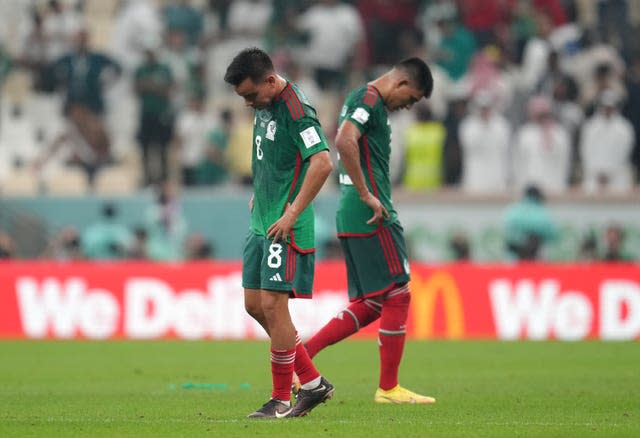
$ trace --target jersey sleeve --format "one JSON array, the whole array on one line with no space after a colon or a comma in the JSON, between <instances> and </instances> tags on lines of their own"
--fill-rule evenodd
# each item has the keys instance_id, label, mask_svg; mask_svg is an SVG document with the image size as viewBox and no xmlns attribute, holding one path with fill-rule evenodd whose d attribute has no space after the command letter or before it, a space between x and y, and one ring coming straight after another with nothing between
<instances>
[{"instance_id":1,"label":"jersey sleeve","mask_svg":"<svg viewBox=\"0 0 640 438\"><path fill-rule=\"evenodd\" d=\"M366 133L373 108L370 105L364 102L363 96L359 96L345 103L343 122L349 121L355 125L361 133Z\"/></svg>"},{"instance_id":2,"label":"jersey sleeve","mask_svg":"<svg viewBox=\"0 0 640 438\"><path fill-rule=\"evenodd\" d=\"M300 152L303 160L305 160L317 153L329 149L329 143L319 123L316 119L309 117L304 117L293 122L291 126L290 133L292 140Z\"/></svg>"}]
</instances>

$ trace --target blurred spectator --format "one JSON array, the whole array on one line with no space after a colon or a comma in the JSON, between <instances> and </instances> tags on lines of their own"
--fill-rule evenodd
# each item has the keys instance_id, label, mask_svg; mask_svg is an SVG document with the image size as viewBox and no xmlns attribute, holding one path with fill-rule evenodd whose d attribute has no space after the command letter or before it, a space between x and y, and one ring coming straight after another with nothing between
<instances>
[{"instance_id":1,"label":"blurred spectator","mask_svg":"<svg viewBox=\"0 0 640 438\"><path fill-rule=\"evenodd\" d=\"M205 237L199 233L193 233L186 238L185 245L185 260L205 260L214 258L213 249L211 245Z\"/></svg>"},{"instance_id":2,"label":"blurred spectator","mask_svg":"<svg viewBox=\"0 0 640 438\"><path fill-rule=\"evenodd\" d=\"M346 86L346 76L349 70L349 66L364 35L362 23L357 11L354 7L337 0L319 0L297 18L298 29L308 35L308 41L302 53L301 61L304 66L313 70L314 77L321 89L340 90Z\"/></svg>"},{"instance_id":3,"label":"blurred spectator","mask_svg":"<svg viewBox=\"0 0 640 438\"><path fill-rule=\"evenodd\" d=\"M158 10L154 0L121 0L115 14L111 42L111 50L127 72L133 72L145 59L145 51L151 42L161 41L163 28L162 17Z\"/></svg>"},{"instance_id":4,"label":"blurred spectator","mask_svg":"<svg viewBox=\"0 0 640 438\"><path fill-rule=\"evenodd\" d=\"M479 47L483 47L488 44L494 42L494 31L498 30L499 26L503 25L503 19L506 14L502 0L466 0L459 2L461 19L464 24L474 35Z\"/></svg>"},{"instance_id":5,"label":"blurred spectator","mask_svg":"<svg viewBox=\"0 0 640 438\"><path fill-rule=\"evenodd\" d=\"M0 260L3 260L15 258L15 252L13 240L9 234L1 230L0 231Z\"/></svg>"},{"instance_id":6,"label":"blurred spectator","mask_svg":"<svg viewBox=\"0 0 640 438\"><path fill-rule=\"evenodd\" d=\"M369 64L374 66L385 65L391 65L408 56L401 49L401 40L409 30L416 27L416 18L418 14L418 2L414 0L356 0L355 4L361 16L366 33L366 40L369 47Z\"/></svg>"},{"instance_id":7,"label":"blurred spectator","mask_svg":"<svg viewBox=\"0 0 640 438\"><path fill-rule=\"evenodd\" d=\"M510 38L508 42L508 48L514 60L520 64L523 59L525 48L529 40L536 35L536 23L532 5L529 1L525 1L515 0L512 7L509 11L509 30Z\"/></svg>"},{"instance_id":8,"label":"blurred spectator","mask_svg":"<svg viewBox=\"0 0 640 438\"><path fill-rule=\"evenodd\" d=\"M173 104L176 110L180 111L187 106L190 97L189 93L194 86L194 80L201 81L203 72L199 72L194 77L194 70L201 64L200 53L197 49L188 46L185 34L182 30L174 29L167 32L165 38L165 45L162 51L158 56L164 64L168 65L172 73L174 88L171 96Z\"/></svg>"},{"instance_id":9,"label":"blurred spectator","mask_svg":"<svg viewBox=\"0 0 640 438\"><path fill-rule=\"evenodd\" d=\"M76 261L85 259L82 250L80 234L74 226L66 226L52 238L42 254L42 258L60 261Z\"/></svg>"},{"instance_id":10,"label":"blurred spectator","mask_svg":"<svg viewBox=\"0 0 640 438\"><path fill-rule=\"evenodd\" d=\"M585 32L580 42L581 50L574 53L565 54L562 63L564 70L577 81L580 91L580 102L590 116L592 112L598 97L604 89L610 89L616 92L622 100L626 96L623 81L625 66L620 54L611 46L602 42L596 34Z\"/></svg>"},{"instance_id":11,"label":"blurred spectator","mask_svg":"<svg viewBox=\"0 0 640 438\"><path fill-rule=\"evenodd\" d=\"M535 18L536 34L528 40L524 47L524 50L521 69L522 79L522 87L529 92L533 92L547 72L548 66L548 60L552 49L549 40L550 35L552 31L552 24L550 18L544 14L537 14Z\"/></svg>"},{"instance_id":12,"label":"blurred spectator","mask_svg":"<svg viewBox=\"0 0 640 438\"><path fill-rule=\"evenodd\" d=\"M179 31L185 34L188 46L194 46L199 44L202 33L204 29L204 17L203 12L193 6L191 0L171 0L162 10L165 26L168 31Z\"/></svg>"},{"instance_id":13,"label":"blurred spectator","mask_svg":"<svg viewBox=\"0 0 640 438\"><path fill-rule=\"evenodd\" d=\"M264 37L271 17L276 11L274 11L271 0L235 0L230 3L228 13L227 29L231 37L242 39L242 44L252 45L251 42L255 45ZM250 21L247 17L251 17Z\"/></svg>"},{"instance_id":14,"label":"blurred spectator","mask_svg":"<svg viewBox=\"0 0 640 438\"><path fill-rule=\"evenodd\" d=\"M528 109L530 121L518 129L516 136L513 163L514 181L517 189L521 190L525 187L532 184L549 193L560 194L566 191L569 179L571 146L569 135L565 129L554 119L549 99L541 96L535 96L529 100Z\"/></svg>"},{"instance_id":15,"label":"blurred spectator","mask_svg":"<svg viewBox=\"0 0 640 438\"><path fill-rule=\"evenodd\" d=\"M252 178L252 172L251 161L253 145L253 119L252 112L246 110L242 110L239 115L239 120L234 124L229 137L228 151L227 155L229 164L229 171L243 184L251 184Z\"/></svg>"},{"instance_id":16,"label":"blurred spectator","mask_svg":"<svg viewBox=\"0 0 640 438\"><path fill-rule=\"evenodd\" d=\"M506 119L494 109L495 104L494 97L486 92L480 92L473 100L473 111L461 121L459 132L459 136L463 159L462 187L465 192L477 194L496 194L503 193L507 190L508 158L508 151L510 139L510 128Z\"/></svg>"},{"instance_id":17,"label":"blurred spectator","mask_svg":"<svg viewBox=\"0 0 640 438\"><path fill-rule=\"evenodd\" d=\"M148 46L145 51L145 62L135 70L135 90L140 103L140 120L138 129L137 138L142 150L142 160L145 185L157 183L167 178L168 174L168 146L173 134L174 120L174 110L171 100L171 94L174 84L173 76L169 66L160 61L157 56L156 47Z\"/></svg>"},{"instance_id":18,"label":"blurred spectator","mask_svg":"<svg viewBox=\"0 0 640 438\"><path fill-rule=\"evenodd\" d=\"M83 253L87 258L95 260L103 260L120 259L125 257L126 251L130 244L131 236L128 228L118 221L118 210L115 204L108 202L102 205L100 219L87 227L82 234L82 240L81 238Z\"/></svg>"},{"instance_id":19,"label":"blurred spectator","mask_svg":"<svg viewBox=\"0 0 640 438\"><path fill-rule=\"evenodd\" d=\"M64 56L53 64L53 70L56 76L56 80L63 86L65 94L65 115L69 123L67 129L53 144L55 150L66 138L75 137L72 161L82 166L86 171L91 182L98 168L106 164L111 160L110 139L104 123L103 116L105 109L103 92L106 84L114 81L121 71L120 66L113 60L105 55L91 50L89 46L89 36L86 30L81 30L76 35L74 51Z\"/></svg>"},{"instance_id":20,"label":"blurred spectator","mask_svg":"<svg viewBox=\"0 0 640 438\"><path fill-rule=\"evenodd\" d=\"M446 139L443 154L443 183L447 186L456 186L460 184L462 176L462 165L463 159L462 148L459 133L460 125L466 116L467 108L467 100L461 96L455 96L450 102L450 107L444 123L447 136Z\"/></svg>"},{"instance_id":21,"label":"blurred spectator","mask_svg":"<svg viewBox=\"0 0 640 438\"><path fill-rule=\"evenodd\" d=\"M469 71L465 80L468 84L472 96L482 92L488 92L493 98L493 108L500 112L504 112L511 105L515 87L515 80L514 75L510 73L504 54L497 46L491 45L476 53L470 65Z\"/></svg>"},{"instance_id":22,"label":"blurred spectator","mask_svg":"<svg viewBox=\"0 0 640 438\"><path fill-rule=\"evenodd\" d=\"M610 91L617 94L621 99L625 97L626 93L621 79L614 71L611 65L607 63L603 63L595 66L593 81L590 85L584 88L582 98L586 113L589 116L593 115L597 108L599 103L598 101L603 93Z\"/></svg>"},{"instance_id":23,"label":"blurred spectator","mask_svg":"<svg viewBox=\"0 0 640 438\"><path fill-rule=\"evenodd\" d=\"M578 93L577 86L574 80L568 76L563 76L559 81L555 82L552 94L553 100L553 110L554 116L565 129L569 135L571 146L571 155L570 182L573 186L581 177L581 173L580 158L578 146L578 133L584 121L584 113L582 107L577 103Z\"/></svg>"},{"instance_id":24,"label":"blurred spectator","mask_svg":"<svg viewBox=\"0 0 640 438\"><path fill-rule=\"evenodd\" d=\"M589 262L594 261L599 259L598 250L597 239L594 231L592 229L584 238L579 248L578 253L578 261Z\"/></svg>"},{"instance_id":25,"label":"blurred spectator","mask_svg":"<svg viewBox=\"0 0 640 438\"><path fill-rule=\"evenodd\" d=\"M568 78L570 78L563 70L560 63L560 54L556 51L553 50L548 53L547 62L547 68L541 77L535 88L535 92L542 95L551 96L558 85L560 83L564 81Z\"/></svg>"},{"instance_id":26,"label":"blurred spectator","mask_svg":"<svg viewBox=\"0 0 640 438\"><path fill-rule=\"evenodd\" d=\"M196 176L197 185L208 185L219 184L227 180L227 159L226 155L230 134L233 127L234 120L232 111L228 109L224 109L220 115L220 122L208 135L208 143L205 158L198 166Z\"/></svg>"},{"instance_id":27,"label":"blurred spectator","mask_svg":"<svg viewBox=\"0 0 640 438\"><path fill-rule=\"evenodd\" d=\"M147 232L145 228L141 226L136 226L133 231L133 236L130 244L127 250L126 257L130 259L139 260L147 260L148 256L147 252L148 238Z\"/></svg>"},{"instance_id":28,"label":"blurred spectator","mask_svg":"<svg viewBox=\"0 0 640 438\"><path fill-rule=\"evenodd\" d=\"M424 102L416 106L416 121L405 130L406 166L404 177L404 186L411 190L432 190L440 187L442 183L442 157L446 134L444 126L441 122L434 120L432 113L428 105Z\"/></svg>"},{"instance_id":29,"label":"blurred spectator","mask_svg":"<svg viewBox=\"0 0 640 438\"><path fill-rule=\"evenodd\" d=\"M535 186L527 186L523 197L520 201L509 206L506 211L504 218L505 238L508 254L517 260L536 260L540 258L540 253L545 243L555 240L558 235L557 227L544 203L544 197L541 191Z\"/></svg>"},{"instance_id":30,"label":"blurred spectator","mask_svg":"<svg viewBox=\"0 0 640 438\"><path fill-rule=\"evenodd\" d=\"M425 44L429 50L433 50L439 45L442 35L437 25L438 22L444 18L456 16L457 12L456 0L432 0L434 1L423 2L422 5L423 6L422 13L420 17L421 27L424 37Z\"/></svg>"},{"instance_id":31,"label":"blurred spectator","mask_svg":"<svg viewBox=\"0 0 640 438\"><path fill-rule=\"evenodd\" d=\"M473 56L476 50L476 43L472 34L452 17L444 17L437 23L442 35L440 43L434 55L436 61L447 73L452 80L456 81L462 78L466 74Z\"/></svg>"},{"instance_id":32,"label":"blurred spectator","mask_svg":"<svg viewBox=\"0 0 640 438\"><path fill-rule=\"evenodd\" d=\"M452 259L456 261L469 261L471 258L470 244L468 238L464 233L460 232L455 232L450 238L448 242L449 248L452 255Z\"/></svg>"},{"instance_id":33,"label":"blurred spectator","mask_svg":"<svg viewBox=\"0 0 640 438\"><path fill-rule=\"evenodd\" d=\"M602 94L598 111L586 121L582 129L581 136L580 149L583 167L583 188L588 193L602 192L606 191L618 193L629 192L633 184L633 179L631 165L631 156L635 141L633 128L630 122L620 115L617 109L618 99L612 91L607 91Z\"/></svg>"},{"instance_id":34,"label":"blurred spectator","mask_svg":"<svg viewBox=\"0 0 640 438\"><path fill-rule=\"evenodd\" d=\"M635 141L634 150L632 155L632 159L634 170L636 177L636 181L640 181L640 51L633 60L628 70L626 85L628 93L628 98L624 110L625 117L630 121L633 126L635 135Z\"/></svg>"},{"instance_id":35,"label":"blurred spectator","mask_svg":"<svg viewBox=\"0 0 640 438\"><path fill-rule=\"evenodd\" d=\"M185 237L187 234L187 224L182 209L177 189L173 183L166 182L159 185L156 201L149 209L146 214L147 218L146 228L148 236L148 243L147 248L149 258L153 260L181 260L183 256L183 245Z\"/></svg>"},{"instance_id":36,"label":"blurred spectator","mask_svg":"<svg viewBox=\"0 0 640 438\"><path fill-rule=\"evenodd\" d=\"M49 9L41 13L34 10L31 15L31 21L21 43L18 58L18 63L30 71L33 94L29 103L29 114L32 119L38 141L47 143L51 142L51 137L59 132L63 124L60 117L56 117L59 104L59 97L54 93L56 88L55 77L52 70L52 63L71 49L71 35L67 35L69 28L58 28L59 24L55 17L60 15L54 11L59 7L54 1L54 6L49 5Z\"/></svg>"},{"instance_id":37,"label":"blurred spectator","mask_svg":"<svg viewBox=\"0 0 640 438\"><path fill-rule=\"evenodd\" d=\"M564 4L569 3L565 0L534 0L532 1L535 11L540 14L547 14L550 18L553 26L559 26L564 24L567 20L565 8Z\"/></svg>"},{"instance_id":38,"label":"blurred spectator","mask_svg":"<svg viewBox=\"0 0 640 438\"><path fill-rule=\"evenodd\" d=\"M44 39L47 61L53 61L63 56L73 48L73 41L77 33L83 26L81 15L67 2L55 0L49 0L41 13L42 25L42 31Z\"/></svg>"},{"instance_id":39,"label":"blurred spectator","mask_svg":"<svg viewBox=\"0 0 640 438\"><path fill-rule=\"evenodd\" d=\"M215 125L215 121L211 116L210 112L206 110L203 96L197 95L192 97L188 108L180 114L177 122L175 135L173 141L173 146L178 153L181 170L183 184L187 186L193 186L198 184L198 169L200 165L205 159L207 153L208 139L209 134L213 129Z\"/></svg>"},{"instance_id":40,"label":"blurred spectator","mask_svg":"<svg viewBox=\"0 0 640 438\"><path fill-rule=\"evenodd\" d=\"M634 260L633 255L626 251L624 247L624 231L621 226L614 224L610 224L605 231L604 242L605 248L602 256L602 260L607 261L630 261Z\"/></svg>"},{"instance_id":41,"label":"blurred spectator","mask_svg":"<svg viewBox=\"0 0 640 438\"><path fill-rule=\"evenodd\" d=\"M629 36L632 32L629 20L630 15L628 6L629 0L600 0L593 5L597 8L598 26L598 31L604 40L626 53L632 46Z\"/></svg>"}]
</instances>

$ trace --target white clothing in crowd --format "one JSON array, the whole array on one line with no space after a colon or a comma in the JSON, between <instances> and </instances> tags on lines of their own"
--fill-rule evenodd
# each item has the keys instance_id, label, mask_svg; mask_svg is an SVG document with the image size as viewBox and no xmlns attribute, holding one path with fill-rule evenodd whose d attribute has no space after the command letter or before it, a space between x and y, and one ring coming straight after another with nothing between
<instances>
[{"instance_id":1,"label":"white clothing in crowd","mask_svg":"<svg viewBox=\"0 0 640 438\"><path fill-rule=\"evenodd\" d=\"M633 128L629 121L612 108L608 110L603 108L586 121L582 128L580 146L583 169L583 187L586 193L593 193L598 191L623 192L631 190L633 183L631 167L631 155L635 139Z\"/></svg>"},{"instance_id":2,"label":"white clothing in crowd","mask_svg":"<svg viewBox=\"0 0 640 438\"><path fill-rule=\"evenodd\" d=\"M521 191L528 185L537 185L544 193L557 194L565 192L568 186L570 170L571 144L568 131L561 125L551 120L544 123L529 122L520 128L516 135L514 158L514 180L517 190Z\"/></svg>"},{"instance_id":3,"label":"white clothing in crowd","mask_svg":"<svg viewBox=\"0 0 640 438\"><path fill-rule=\"evenodd\" d=\"M505 117L489 108L480 111L487 111L486 115L481 115L479 111L475 111L463 119L459 128L459 137L463 155L463 165L462 188L465 192L477 194L491 194L505 192L507 188L508 151L510 138L510 127Z\"/></svg>"},{"instance_id":4,"label":"white clothing in crowd","mask_svg":"<svg viewBox=\"0 0 640 438\"><path fill-rule=\"evenodd\" d=\"M204 110L200 111L189 108L184 110L181 114L177 122L176 129L176 136L181 146L181 164L185 167L195 167L203 161L207 152L209 135L215 126L215 120L209 111Z\"/></svg>"},{"instance_id":5,"label":"white clothing in crowd","mask_svg":"<svg viewBox=\"0 0 640 438\"><path fill-rule=\"evenodd\" d=\"M300 30L309 32L309 42L303 53L304 66L314 68L324 68L330 70L342 70L363 35L363 28L360 17L356 9L351 5L340 3L329 4L325 3L316 3L299 17L298 26Z\"/></svg>"}]
</instances>

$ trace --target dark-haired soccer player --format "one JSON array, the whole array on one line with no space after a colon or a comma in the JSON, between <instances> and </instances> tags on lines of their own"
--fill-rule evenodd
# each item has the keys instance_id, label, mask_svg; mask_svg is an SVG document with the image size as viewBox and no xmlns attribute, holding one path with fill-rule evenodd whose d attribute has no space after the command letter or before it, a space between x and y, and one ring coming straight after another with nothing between
<instances>
[{"instance_id":1,"label":"dark-haired soccer player","mask_svg":"<svg viewBox=\"0 0 640 438\"><path fill-rule=\"evenodd\" d=\"M245 244L243 258L243 282L246 311L259 322L271 338L271 363L273 388L270 400L248 417L253 418L275 418L304 416L317 405L332 397L335 388L317 370L300 341L290 317L288 306L289 297L311 298L314 272L314 212L310 204L319 191L332 170L332 164L328 151L328 143L313 109L300 90L275 72L271 59L263 50L249 47L236 55L226 70L225 79L254 111L252 167L254 182L254 193L250 202L251 218L250 228ZM294 408L290 402L290 389L294 367L302 385Z\"/></svg>"},{"instance_id":2,"label":"dark-haired soccer player","mask_svg":"<svg viewBox=\"0 0 640 438\"><path fill-rule=\"evenodd\" d=\"M366 85L354 90L347 96L339 118L340 125L335 144L340 152L340 174L341 196L337 216L337 229L344 253L347 267L349 297L352 304L341 312L305 344L311 358L324 348L349 336L379 318L380 381L374 399L378 403L410 403L427 404L435 402L435 398L419 395L398 385L398 369L403 353L410 296L408 285L410 279L409 266L403 232L391 199L391 187L389 175L389 164L391 131L388 118L388 111L407 109L424 97L429 98L433 89L433 79L429 67L419 58L410 58L399 63L386 73Z\"/></svg>"}]
</instances>

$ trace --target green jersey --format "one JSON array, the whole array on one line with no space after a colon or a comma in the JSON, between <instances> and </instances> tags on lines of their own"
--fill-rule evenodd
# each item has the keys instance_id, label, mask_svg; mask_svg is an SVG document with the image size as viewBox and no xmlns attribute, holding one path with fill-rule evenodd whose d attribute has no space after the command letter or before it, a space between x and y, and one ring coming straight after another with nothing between
<instances>
[{"instance_id":1,"label":"green jersey","mask_svg":"<svg viewBox=\"0 0 640 438\"><path fill-rule=\"evenodd\" d=\"M281 217L288 202L292 202L298 194L309 166L309 157L328 148L328 142L322 130L315 111L301 91L294 84L288 83L280 95L274 99L269 107L255 111L253 133L253 143L252 166L254 190L254 200L250 228L256 234L266 236L268 228ZM310 204L299 216L289 237L292 245L300 252L314 252L314 217L313 208Z\"/></svg>"},{"instance_id":2,"label":"green jersey","mask_svg":"<svg viewBox=\"0 0 640 438\"><path fill-rule=\"evenodd\" d=\"M372 217L373 212L360 198L359 194L341 163L339 165L339 179L341 190L341 195L337 215L337 227L338 235L343 237L372 235L378 232L382 226L387 226L397 221L397 213L393 206L391 198L391 186L389 174L389 169L391 130L386 109L379 93L375 87L369 85L353 90L347 97L339 117L339 125L346 121L353 123L359 130L362 135L359 140L360 164L368 188L380 201L388 211L390 215L383 223L373 224L365 223Z\"/></svg>"}]
</instances>

